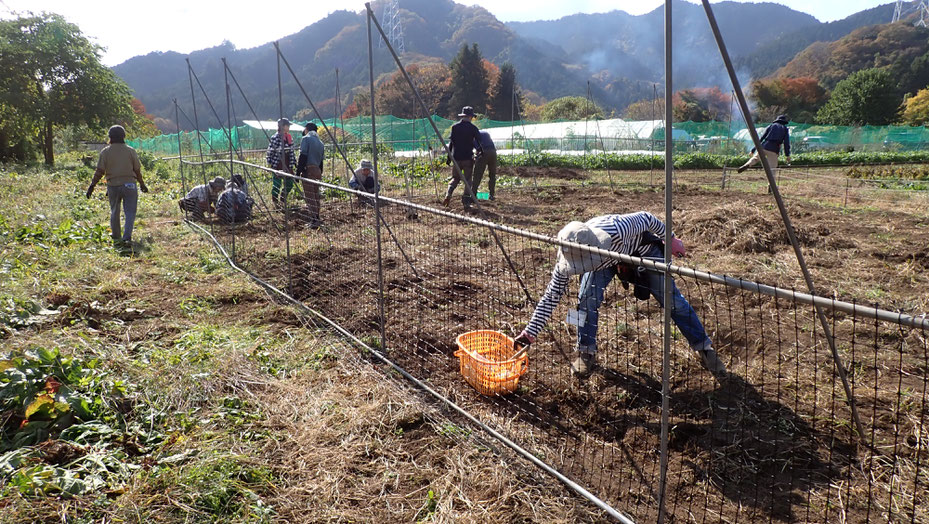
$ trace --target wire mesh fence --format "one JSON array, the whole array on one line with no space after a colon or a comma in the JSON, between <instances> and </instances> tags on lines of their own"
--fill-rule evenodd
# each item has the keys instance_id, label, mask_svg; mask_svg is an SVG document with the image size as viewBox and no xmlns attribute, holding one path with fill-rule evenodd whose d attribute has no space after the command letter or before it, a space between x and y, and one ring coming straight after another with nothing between
<instances>
[{"instance_id":1,"label":"wire mesh fence","mask_svg":"<svg viewBox=\"0 0 929 524\"><path fill-rule=\"evenodd\" d=\"M397 176L384 192L413 197L407 200L381 198L377 210L371 198L335 185L301 179L279 208L269 201L272 173L251 163L227 160L183 167L187 185L236 172L243 173L256 204L250 221L229 226L209 218L204 223L238 266L278 288L311 310L317 311L421 381L605 501L639 521L655 521L658 508L662 341L661 309L653 299L639 300L617 283L606 288L599 318L599 371L582 381L570 373L577 330L561 321L576 304L579 283L574 279L547 329L529 351L529 369L511 395L483 397L463 380L455 353L457 335L486 328L514 336L524 327L551 275L558 244L539 235L421 205L431 199L427 183L408 193L409 180ZM679 331L673 332L670 456L665 505L671 522L794 522L869 521L929 522L925 499L929 453L927 389L929 339L924 320L885 314L879 319L868 310L827 300L826 312L866 433L858 436L830 350L812 306L793 290L758 292L751 283L711 278L676 268L676 282L701 319L730 372L719 380L706 371ZM323 200L322 227L309 227L300 190L303 183L320 185ZM327 171L333 182L345 179L338 160Z\"/></svg>"}]
</instances>

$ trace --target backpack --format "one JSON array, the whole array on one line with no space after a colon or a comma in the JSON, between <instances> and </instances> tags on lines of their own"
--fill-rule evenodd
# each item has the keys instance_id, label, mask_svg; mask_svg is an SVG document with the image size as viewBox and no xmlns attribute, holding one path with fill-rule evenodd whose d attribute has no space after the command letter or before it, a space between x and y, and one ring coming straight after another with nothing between
<instances>
[{"instance_id":1,"label":"backpack","mask_svg":"<svg viewBox=\"0 0 929 524\"><path fill-rule=\"evenodd\" d=\"M216 206L216 215L225 223L235 223L248 221L251 217L252 208L254 204L254 200L243 191L234 187L225 190L219 197Z\"/></svg>"}]
</instances>

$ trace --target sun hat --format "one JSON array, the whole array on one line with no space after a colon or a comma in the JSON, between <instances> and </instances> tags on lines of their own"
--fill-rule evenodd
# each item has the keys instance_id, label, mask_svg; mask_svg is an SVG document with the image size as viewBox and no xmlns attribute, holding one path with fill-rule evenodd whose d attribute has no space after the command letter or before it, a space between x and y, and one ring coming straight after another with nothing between
<instances>
[{"instance_id":1,"label":"sun hat","mask_svg":"<svg viewBox=\"0 0 929 524\"><path fill-rule=\"evenodd\" d=\"M277 122L277 123L279 127L284 126L290 126L291 122L286 118L280 118Z\"/></svg>"},{"instance_id":2,"label":"sun hat","mask_svg":"<svg viewBox=\"0 0 929 524\"><path fill-rule=\"evenodd\" d=\"M213 179L209 184L210 186L215 187L220 189L220 190L225 188L226 182L224 178L219 176Z\"/></svg>"},{"instance_id":3,"label":"sun hat","mask_svg":"<svg viewBox=\"0 0 929 524\"><path fill-rule=\"evenodd\" d=\"M370 160L366 159L362 159L360 163L360 169L373 169L373 164Z\"/></svg>"},{"instance_id":4,"label":"sun hat","mask_svg":"<svg viewBox=\"0 0 929 524\"><path fill-rule=\"evenodd\" d=\"M562 241L594 247L604 250L610 250L612 246L612 239L609 233L601 229L591 227L582 222L572 221L559 231L557 238ZM601 265L604 259L601 255L576 248L567 248L561 247L559 251L558 260L555 267L562 272L571 275L577 275L592 271Z\"/></svg>"},{"instance_id":5,"label":"sun hat","mask_svg":"<svg viewBox=\"0 0 929 524\"><path fill-rule=\"evenodd\" d=\"M472 116L472 117L476 116L475 114L472 106L464 106L461 111L462 112L457 115L459 117Z\"/></svg>"}]
</instances>

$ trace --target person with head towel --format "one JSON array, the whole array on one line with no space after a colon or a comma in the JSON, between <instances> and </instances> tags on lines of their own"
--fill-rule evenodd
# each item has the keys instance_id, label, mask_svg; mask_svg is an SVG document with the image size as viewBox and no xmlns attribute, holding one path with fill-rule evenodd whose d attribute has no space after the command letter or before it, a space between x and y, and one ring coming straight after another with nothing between
<instances>
[{"instance_id":1,"label":"person with head towel","mask_svg":"<svg viewBox=\"0 0 929 524\"><path fill-rule=\"evenodd\" d=\"M518 345L527 346L533 343L550 318L568 287L569 279L572 275L580 275L580 285L577 309L569 313L569 323L577 325L578 337L575 357L571 365L572 373L581 378L587 377L596 366L599 309L607 286L616 276L634 285L637 299L647 299L650 294L662 305L664 300L664 273L630 267L615 260L583 249L561 247L558 251L558 257L550 281L527 326L515 340ZM663 261L665 224L651 213L642 211L634 213L598 216L585 222L570 222L557 235L558 240L632 256ZM726 369L713 347L698 316L672 280L672 306L671 317L694 351L698 353L705 368L716 375L725 374ZM672 252L674 256L686 256L685 246L681 240L672 238Z\"/></svg>"},{"instance_id":2,"label":"person with head towel","mask_svg":"<svg viewBox=\"0 0 929 524\"><path fill-rule=\"evenodd\" d=\"M376 193L380 191L380 185L376 182L373 164L369 159L362 159L358 167L354 172L349 182L349 187L356 190L371 194ZM358 202L364 204L373 205L374 201L369 197L358 195Z\"/></svg>"}]
</instances>

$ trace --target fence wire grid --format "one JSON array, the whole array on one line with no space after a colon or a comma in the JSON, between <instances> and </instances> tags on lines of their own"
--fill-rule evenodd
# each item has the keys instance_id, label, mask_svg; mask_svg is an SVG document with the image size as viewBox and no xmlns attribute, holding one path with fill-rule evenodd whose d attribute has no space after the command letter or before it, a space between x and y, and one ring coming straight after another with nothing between
<instances>
[{"instance_id":1,"label":"fence wire grid","mask_svg":"<svg viewBox=\"0 0 929 524\"><path fill-rule=\"evenodd\" d=\"M431 197L424 191L411 200L381 199L380 217L351 190L307 179L298 182L321 185L323 226L306 228L300 195L294 191L280 209L270 205L271 171L251 163L229 160L184 164L185 186L231 172L244 173L256 203L251 221L227 226L208 217L206 226L238 266L278 288L307 307L318 311L480 420L636 521L655 521L658 511L662 338L661 309L653 299L639 301L617 284L607 287L599 315L599 369L585 382L572 377L569 367L576 338L574 328L561 321L576 304L577 278L530 352L529 370L512 395L482 397L462 379L455 354L457 335L482 328L515 335L525 326L534 309L518 279L537 301L548 282L558 246L555 242L514 228L496 227L499 247L484 222L416 204ZM929 343L924 320L895 322L833 307L825 308L866 431L864 443L855 432L846 397L814 310L786 289L773 296L680 272L674 279L703 322L730 374L719 381L708 373L677 330L673 343L670 454L665 505L669 522L862 522L866 521L929 522L925 499L929 453L927 390ZM397 183L397 196L407 191Z\"/></svg>"}]
</instances>

